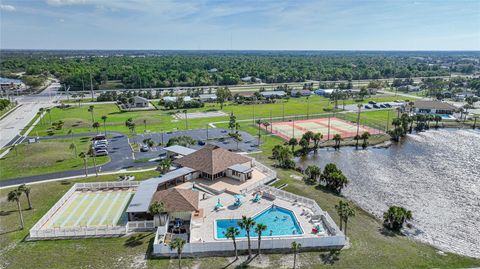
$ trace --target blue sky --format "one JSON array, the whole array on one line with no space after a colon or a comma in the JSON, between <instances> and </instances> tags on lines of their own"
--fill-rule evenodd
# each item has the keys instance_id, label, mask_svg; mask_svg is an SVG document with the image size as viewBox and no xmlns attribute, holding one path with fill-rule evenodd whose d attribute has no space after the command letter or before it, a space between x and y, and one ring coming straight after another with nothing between
<instances>
[{"instance_id":1,"label":"blue sky","mask_svg":"<svg viewBox=\"0 0 480 269\"><path fill-rule=\"evenodd\" d=\"M129 1L111 0L0 0L0 47L14 49L162 49L307 50L480 50L480 0L464 1L419 1L386 0L382 1L340 0L325 1L303 0L292 1L270 0L192 0L175 1L167 0L133 0Z\"/></svg>"}]
</instances>

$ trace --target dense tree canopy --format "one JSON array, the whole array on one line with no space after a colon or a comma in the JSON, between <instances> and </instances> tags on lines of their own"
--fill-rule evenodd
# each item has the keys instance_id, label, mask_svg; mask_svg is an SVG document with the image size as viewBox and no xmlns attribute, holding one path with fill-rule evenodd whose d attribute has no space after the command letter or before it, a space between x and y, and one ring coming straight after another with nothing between
<instances>
[{"instance_id":1,"label":"dense tree canopy","mask_svg":"<svg viewBox=\"0 0 480 269\"><path fill-rule=\"evenodd\" d=\"M1 69L7 72L24 72L28 75L52 74L68 85L74 90L89 89L91 79L95 89L116 88L140 88L182 86L228 85L240 83L242 77L248 76L259 78L264 82L273 83L298 82L309 80L344 80L390 78L390 77L405 78L421 76L448 75L448 70L441 68L439 64L429 64L424 58L398 54L332 54L269 53L265 52L253 53L175 53L144 55L110 54L105 57L101 57L93 52L84 56L78 56L82 53L70 56L52 52L22 53L7 52L3 53L0 65Z\"/></svg>"}]
</instances>

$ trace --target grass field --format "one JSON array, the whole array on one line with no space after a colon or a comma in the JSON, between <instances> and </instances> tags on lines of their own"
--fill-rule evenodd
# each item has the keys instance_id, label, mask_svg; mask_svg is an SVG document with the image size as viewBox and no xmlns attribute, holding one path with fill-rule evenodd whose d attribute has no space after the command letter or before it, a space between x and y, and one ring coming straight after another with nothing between
<instances>
[{"instance_id":1,"label":"grass field","mask_svg":"<svg viewBox=\"0 0 480 269\"><path fill-rule=\"evenodd\" d=\"M219 104L207 103L204 108L188 109L188 113L215 111L220 110L227 114L234 113L237 120L256 119L261 119L268 120L270 116L274 117L291 116L296 115L325 113L325 109L332 109L334 104L329 99L319 96L311 96L308 102L306 98L291 98L287 101L282 99L273 104L241 105L230 103L226 103L222 110ZM115 104L100 104L94 106L94 120L101 124L100 130L104 129L103 122L101 118L104 115L108 117L106 121L106 130L129 133L129 129L125 125L125 121L131 117L136 124L136 133L142 133L145 129L152 131L163 131L181 130L186 128L186 121L183 119L177 119L173 117L177 110L167 111L160 110L154 111L122 112ZM45 116L41 124L37 125L34 129L32 133L42 136L47 136L50 125L49 121L50 117L53 122L60 120L65 122L64 126L62 130L53 130L50 135L59 135L66 134L69 129L73 129L75 133L91 132L95 131L92 127L92 115L88 110L88 106L84 105L80 106L73 105L72 107L65 109L55 108L51 110L50 115ZM209 123L228 120L228 115L219 117L188 119L188 129L203 128ZM362 104L372 100L379 102L396 100L400 97L386 95L380 95L363 100ZM344 104L350 104L356 102L353 100L346 100ZM343 102L338 102L340 109ZM146 128L143 122L146 121Z\"/></svg>"},{"instance_id":2,"label":"grass field","mask_svg":"<svg viewBox=\"0 0 480 269\"><path fill-rule=\"evenodd\" d=\"M98 191L94 192L75 192L68 200L52 217L42 228L61 228L80 227L105 226L124 225L127 221L125 211L127 205L133 195L133 191Z\"/></svg>"},{"instance_id":3,"label":"grass field","mask_svg":"<svg viewBox=\"0 0 480 269\"><path fill-rule=\"evenodd\" d=\"M82 151L87 152L90 142L89 138L77 137L73 139L59 139L45 140L32 144L23 144L17 145L16 150L12 150L4 157L0 161L0 180L28 176L37 175L69 170L77 170L83 168L83 160L76 155L74 151L68 148L73 141L77 148L77 154ZM97 165L106 164L110 159L108 156L96 157ZM87 164L89 167L93 166L93 159L88 157Z\"/></svg>"}]
</instances>

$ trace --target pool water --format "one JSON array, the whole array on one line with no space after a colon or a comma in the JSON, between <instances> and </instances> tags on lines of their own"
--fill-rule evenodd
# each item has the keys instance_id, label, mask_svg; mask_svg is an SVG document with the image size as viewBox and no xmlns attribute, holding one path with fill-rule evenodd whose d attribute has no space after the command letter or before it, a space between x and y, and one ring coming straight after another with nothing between
<instances>
[{"instance_id":1,"label":"pool water","mask_svg":"<svg viewBox=\"0 0 480 269\"><path fill-rule=\"evenodd\" d=\"M266 230L262 232L262 236L287 236L304 234L293 212L287 209L280 207L270 207L252 218L257 223L261 223L267 226ZM216 221L216 238L221 239L226 239L225 233L228 227L235 227L239 229L240 235L236 238L246 237L246 231L238 226L238 219L220 219ZM254 237L258 236L253 227L250 232L250 236Z\"/></svg>"}]
</instances>

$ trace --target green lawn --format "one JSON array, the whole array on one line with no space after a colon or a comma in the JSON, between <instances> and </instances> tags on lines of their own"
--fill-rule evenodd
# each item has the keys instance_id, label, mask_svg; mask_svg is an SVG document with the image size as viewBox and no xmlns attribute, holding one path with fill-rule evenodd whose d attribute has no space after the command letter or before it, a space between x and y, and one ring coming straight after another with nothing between
<instances>
[{"instance_id":1,"label":"green lawn","mask_svg":"<svg viewBox=\"0 0 480 269\"><path fill-rule=\"evenodd\" d=\"M188 112L194 112L214 110L221 110L228 114L234 113L238 120L253 119L255 112L255 119L269 119L270 115L276 117L299 115L325 113L325 109L333 109L333 104L329 99L318 96L311 96L308 102L306 98L291 98L287 101L281 100L274 104L240 105L227 102L222 110L219 104L215 104L207 103L204 108L189 109ZM146 129L152 131L162 131L182 130L186 128L186 120L176 120L172 115L177 110L167 111L160 110L152 111L123 112L114 104L100 104L94 106L94 120L101 124L100 132L104 129L101 117L104 115L108 117L106 124L107 131L113 131L129 133L129 129L125 126L125 122L128 118L132 118L136 124L136 133L142 133L145 129L144 120L147 124ZM93 132L95 131L92 126L92 115L88 110L88 106L84 105L80 106L75 105L66 109L55 108L51 110L50 114L45 115L41 123L34 128L33 133L41 136L66 134L70 128L76 133ZM209 123L228 120L228 116L210 118L192 119L188 120L188 129L203 128ZM362 103L372 100L379 101L391 101L399 98L389 95L381 95L366 99ZM64 127L60 130L47 131L51 127L50 118L52 122L60 120L65 122ZM353 100L346 100L344 104L350 104L356 102ZM338 102L340 108L344 102Z\"/></svg>"},{"instance_id":2,"label":"green lawn","mask_svg":"<svg viewBox=\"0 0 480 269\"><path fill-rule=\"evenodd\" d=\"M0 180L28 176L43 174L69 170L77 170L83 168L83 160L73 153L75 151L68 149L73 139L53 139L51 140L45 140L38 143L30 144L23 144L17 145L16 150L12 150L4 157L0 161ZM76 137L73 140L77 148L77 154L82 151L87 152L90 144L89 137ZM96 157L97 165L107 163L110 159L108 156ZM88 158L88 166L93 166L93 158Z\"/></svg>"}]
</instances>

